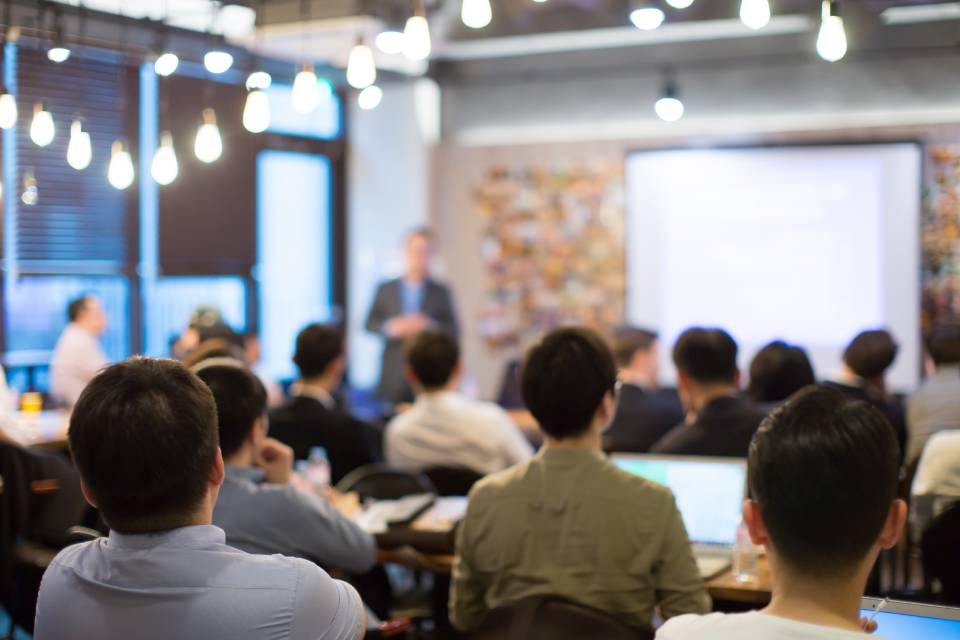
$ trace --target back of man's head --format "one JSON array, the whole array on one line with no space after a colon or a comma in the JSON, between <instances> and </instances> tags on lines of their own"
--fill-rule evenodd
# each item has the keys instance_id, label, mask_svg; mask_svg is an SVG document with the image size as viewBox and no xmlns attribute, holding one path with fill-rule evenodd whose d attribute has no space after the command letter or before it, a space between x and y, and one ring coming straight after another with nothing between
<instances>
[{"instance_id":1,"label":"back of man's head","mask_svg":"<svg viewBox=\"0 0 960 640\"><path fill-rule=\"evenodd\" d=\"M859 333L848 345L843 355L843 360L847 367L855 374L866 380L872 380L882 376L895 360L899 347L893 337L888 331L881 329L879 330L869 330Z\"/></svg>"},{"instance_id":2,"label":"back of man's head","mask_svg":"<svg viewBox=\"0 0 960 640\"><path fill-rule=\"evenodd\" d=\"M718 328L693 327L688 329L681 334L674 345L672 357L678 371L698 384L736 384L738 374L737 361L738 345L725 330Z\"/></svg>"},{"instance_id":3,"label":"back of man's head","mask_svg":"<svg viewBox=\"0 0 960 640\"><path fill-rule=\"evenodd\" d=\"M195 370L197 377L207 385L212 393L216 403L221 451L224 457L228 457L239 451L257 420L263 417L267 406L267 395L264 387L258 377L238 361L210 360L199 365Z\"/></svg>"},{"instance_id":4,"label":"back of man's head","mask_svg":"<svg viewBox=\"0 0 960 640\"><path fill-rule=\"evenodd\" d=\"M448 385L458 365L460 356L459 348L455 339L446 332L433 330L426 330L412 337L405 346L406 359L411 371L419 384L425 390L431 390L440 389Z\"/></svg>"},{"instance_id":5,"label":"back of man's head","mask_svg":"<svg viewBox=\"0 0 960 640\"><path fill-rule=\"evenodd\" d=\"M816 379L811 363L804 349L778 340L770 343L757 352L750 364L750 379L747 392L754 401L761 403L779 402L786 399L798 390L815 383Z\"/></svg>"},{"instance_id":6,"label":"back of man's head","mask_svg":"<svg viewBox=\"0 0 960 640\"><path fill-rule=\"evenodd\" d=\"M77 322L78 320L86 309L88 304L91 299L90 295L86 294L69 301L67 308L67 313L69 322Z\"/></svg>"},{"instance_id":7,"label":"back of man's head","mask_svg":"<svg viewBox=\"0 0 960 640\"><path fill-rule=\"evenodd\" d=\"M547 334L528 351L521 373L521 391L525 405L537 420L544 432L556 440L580 436L588 430L595 415L606 395L615 392L617 369L609 348L598 334L588 328L570 327L556 329Z\"/></svg>"},{"instance_id":8,"label":"back of man's head","mask_svg":"<svg viewBox=\"0 0 960 640\"><path fill-rule=\"evenodd\" d=\"M343 354L343 339L339 330L330 325L316 323L306 326L297 336L293 361L299 369L301 377L305 379L316 378L326 373L330 365Z\"/></svg>"},{"instance_id":9,"label":"back of man's head","mask_svg":"<svg viewBox=\"0 0 960 640\"><path fill-rule=\"evenodd\" d=\"M616 328L614 332L613 351L618 366L622 368L629 366L638 351L648 352L657 341L658 337L657 333L648 329L625 325Z\"/></svg>"},{"instance_id":10,"label":"back of man's head","mask_svg":"<svg viewBox=\"0 0 960 640\"><path fill-rule=\"evenodd\" d=\"M926 349L935 365L939 366L960 365L960 323L938 325L929 333L926 339Z\"/></svg>"},{"instance_id":11,"label":"back of man's head","mask_svg":"<svg viewBox=\"0 0 960 640\"><path fill-rule=\"evenodd\" d=\"M757 502L774 550L783 564L796 574L818 579L850 577L859 569L880 535L896 497L898 477L898 444L893 428L876 408L864 402L851 402L840 392L820 386L811 386L801 391L777 409L762 423L751 444L748 465L749 484L752 496Z\"/></svg>"},{"instance_id":12,"label":"back of man's head","mask_svg":"<svg viewBox=\"0 0 960 640\"><path fill-rule=\"evenodd\" d=\"M205 499L218 453L218 440L216 407L210 390L179 362L135 356L105 369L88 384L75 406L70 419L69 439L72 455L90 495L97 504L105 521L115 530L132 533L163 530L181 526L190 520Z\"/></svg>"}]
</instances>

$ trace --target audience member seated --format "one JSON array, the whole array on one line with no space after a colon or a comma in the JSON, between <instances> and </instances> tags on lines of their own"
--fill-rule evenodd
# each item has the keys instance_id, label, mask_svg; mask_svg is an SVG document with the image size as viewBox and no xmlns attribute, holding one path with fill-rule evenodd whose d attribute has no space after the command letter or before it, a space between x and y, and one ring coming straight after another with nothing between
<instances>
[{"instance_id":1,"label":"audience member seated","mask_svg":"<svg viewBox=\"0 0 960 640\"><path fill-rule=\"evenodd\" d=\"M911 489L912 498L911 502L912 520L918 531L922 531L932 519L960 500L960 430L938 431L931 436L922 452Z\"/></svg>"},{"instance_id":2,"label":"audience member seated","mask_svg":"<svg viewBox=\"0 0 960 640\"><path fill-rule=\"evenodd\" d=\"M907 401L907 414L908 442L906 460L909 464L920 455L928 439L936 432L942 430L960 430L960 323L933 328L926 341L929 376Z\"/></svg>"},{"instance_id":3,"label":"audience member seated","mask_svg":"<svg viewBox=\"0 0 960 640\"><path fill-rule=\"evenodd\" d=\"M211 390L216 401L221 451L225 462L225 477L213 515L213 523L225 531L228 545L253 553L271 554L276 553L307 559L325 568L361 574L370 570L376 562L376 544L373 537L337 511L327 500L293 486L293 453L289 447L267 436L266 393L259 378L240 364L211 360L197 367L195 373Z\"/></svg>"},{"instance_id":4,"label":"audience member seated","mask_svg":"<svg viewBox=\"0 0 960 640\"><path fill-rule=\"evenodd\" d=\"M143 640L194 638L243 640L279 637L305 640L319 638L355 639L362 637L366 615L358 594L349 584L334 580L312 562L287 557L251 555L226 545L223 531L210 523L225 471L218 444L216 405L209 388L177 362L136 357L106 369L92 380L74 408L69 431L70 447L82 478L84 494L99 510L112 531L108 537L66 548L55 558L45 574L39 596L35 635L36 640L75 638L137 638Z\"/></svg>"},{"instance_id":5,"label":"audience member seated","mask_svg":"<svg viewBox=\"0 0 960 640\"><path fill-rule=\"evenodd\" d=\"M412 338L406 347L407 376L417 396L412 408L395 417L388 425L385 434L385 454L390 464L413 471L420 471L433 467L461 467L485 474L501 470L528 459L532 454L532 447L504 410L495 404L470 400L457 392L461 375L461 368L456 340L448 334L440 331L425 331Z\"/></svg>"},{"instance_id":6,"label":"audience member seated","mask_svg":"<svg viewBox=\"0 0 960 640\"><path fill-rule=\"evenodd\" d=\"M854 338L844 351L842 366L836 380L824 383L843 393L852 399L871 402L883 412L896 430L901 462L905 459L907 440L904 410L888 395L885 374L897 357L899 346L888 331L882 329L863 331Z\"/></svg>"},{"instance_id":7,"label":"audience member seated","mask_svg":"<svg viewBox=\"0 0 960 640\"><path fill-rule=\"evenodd\" d=\"M619 470L601 451L601 435L614 414L617 369L611 353L600 337L588 329L566 328L553 331L529 351L521 378L523 399L545 432L545 446L533 459L479 481L470 492L467 514L458 531L450 598L451 622L465 632L475 629L490 609L531 596L553 594L608 613L640 632L650 633L655 607L664 618L708 611L710 606L675 499L667 488Z\"/></svg>"},{"instance_id":8,"label":"audience member seated","mask_svg":"<svg viewBox=\"0 0 960 640\"><path fill-rule=\"evenodd\" d=\"M342 384L345 367L342 336L335 328L320 324L312 324L303 329L297 337L293 360L301 375L292 387L292 396L286 403L270 412L270 426L273 437L293 448L295 459L307 460L313 447L325 448L331 467L331 479L334 484L356 468L379 460L377 440L380 434L370 425L355 419L339 407L333 396Z\"/></svg>"},{"instance_id":9,"label":"audience member seated","mask_svg":"<svg viewBox=\"0 0 960 640\"><path fill-rule=\"evenodd\" d=\"M672 428L683 420L683 411L679 399L676 395L658 389L658 362L659 344L657 334L644 328L622 327L615 332L613 350L619 369L620 390L614 418L603 439L605 451L647 452L651 446Z\"/></svg>"},{"instance_id":10,"label":"audience member seated","mask_svg":"<svg viewBox=\"0 0 960 640\"><path fill-rule=\"evenodd\" d=\"M750 378L747 391L752 400L759 405L772 408L782 402L801 389L816 382L815 373L805 350L798 346L791 345L779 340L770 343L757 352L750 364Z\"/></svg>"},{"instance_id":11,"label":"audience member seated","mask_svg":"<svg viewBox=\"0 0 960 640\"><path fill-rule=\"evenodd\" d=\"M899 468L894 433L884 416L874 407L862 402L851 403L836 391L819 386L804 390L774 411L759 430L750 449L749 470L750 499L744 505L744 518L754 543L765 546L771 572L773 598L763 611L735 614L716 613L705 616L683 616L667 622L656 635L659 640L862 639L865 622L859 616L861 600L867 579L881 550L894 547L901 534L906 517L906 504L896 498Z\"/></svg>"},{"instance_id":12,"label":"audience member seated","mask_svg":"<svg viewBox=\"0 0 960 640\"><path fill-rule=\"evenodd\" d=\"M74 406L88 382L109 362L98 340L107 329L107 319L98 298L88 295L76 299L70 302L67 309L69 322L57 341L50 364L51 394L55 400L68 406Z\"/></svg>"},{"instance_id":13,"label":"audience member seated","mask_svg":"<svg viewBox=\"0 0 960 640\"><path fill-rule=\"evenodd\" d=\"M650 450L655 453L685 455L746 457L751 439L765 414L749 400L739 395L740 373L737 366L738 345L727 332L718 328L690 328L680 335L674 347L673 359L677 372L679 394L687 415L687 421L666 434Z\"/></svg>"}]
</instances>

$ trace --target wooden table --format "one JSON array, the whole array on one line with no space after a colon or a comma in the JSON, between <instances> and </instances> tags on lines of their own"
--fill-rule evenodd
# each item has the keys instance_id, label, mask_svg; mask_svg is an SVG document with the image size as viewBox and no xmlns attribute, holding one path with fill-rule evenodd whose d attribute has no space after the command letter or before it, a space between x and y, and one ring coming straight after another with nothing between
<instances>
[{"instance_id":1,"label":"wooden table","mask_svg":"<svg viewBox=\"0 0 960 640\"><path fill-rule=\"evenodd\" d=\"M67 434L69 425L69 413L61 410L45 410L31 416L18 411L12 425L4 429L3 434L13 441L23 446L38 447L49 449L65 449L68 444Z\"/></svg>"},{"instance_id":2,"label":"wooden table","mask_svg":"<svg viewBox=\"0 0 960 640\"><path fill-rule=\"evenodd\" d=\"M763 606L769 603L771 596L771 580L769 566L765 556L758 559L758 578L755 582L743 583L736 581L731 568L707 581L706 585L711 597L715 602L719 601L743 604Z\"/></svg>"}]
</instances>

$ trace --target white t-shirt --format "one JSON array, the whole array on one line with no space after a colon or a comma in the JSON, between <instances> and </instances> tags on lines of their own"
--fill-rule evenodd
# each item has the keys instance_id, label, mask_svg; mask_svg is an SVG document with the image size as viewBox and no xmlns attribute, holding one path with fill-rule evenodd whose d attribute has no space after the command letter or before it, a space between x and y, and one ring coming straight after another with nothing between
<instances>
[{"instance_id":1,"label":"white t-shirt","mask_svg":"<svg viewBox=\"0 0 960 640\"><path fill-rule=\"evenodd\" d=\"M714 613L702 616L692 615L679 616L668 621L656 633L656 640L882 640L879 636L829 627L800 622L762 613L757 611L738 614Z\"/></svg>"}]
</instances>

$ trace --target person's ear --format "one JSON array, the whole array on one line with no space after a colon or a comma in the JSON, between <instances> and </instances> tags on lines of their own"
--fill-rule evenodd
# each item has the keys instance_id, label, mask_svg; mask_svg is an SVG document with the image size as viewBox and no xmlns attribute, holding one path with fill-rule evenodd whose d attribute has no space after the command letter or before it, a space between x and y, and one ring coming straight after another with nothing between
<instances>
[{"instance_id":1,"label":"person's ear","mask_svg":"<svg viewBox=\"0 0 960 640\"><path fill-rule=\"evenodd\" d=\"M85 481L81 480L80 485L82 493L87 503L94 508L98 508L96 501L93 497L91 492L88 486Z\"/></svg>"},{"instance_id":2,"label":"person's ear","mask_svg":"<svg viewBox=\"0 0 960 640\"><path fill-rule=\"evenodd\" d=\"M898 498L892 504L878 539L879 546L883 549L890 549L896 546L902 536L908 516L908 508L904 500Z\"/></svg>"},{"instance_id":3,"label":"person's ear","mask_svg":"<svg viewBox=\"0 0 960 640\"><path fill-rule=\"evenodd\" d=\"M614 416L616 401L613 393L608 391L604 395L595 415L597 421L601 426L605 430L612 420Z\"/></svg>"},{"instance_id":4,"label":"person's ear","mask_svg":"<svg viewBox=\"0 0 960 640\"><path fill-rule=\"evenodd\" d=\"M220 448L217 447L213 467L212 465L209 482L212 487L219 488L223 483L225 475L224 462Z\"/></svg>"},{"instance_id":5,"label":"person's ear","mask_svg":"<svg viewBox=\"0 0 960 640\"><path fill-rule=\"evenodd\" d=\"M738 367L735 371L734 378L734 382L735 386L740 387L742 377L739 369Z\"/></svg>"},{"instance_id":6,"label":"person's ear","mask_svg":"<svg viewBox=\"0 0 960 640\"><path fill-rule=\"evenodd\" d=\"M769 541L769 536L758 503L752 500L748 499L744 501L743 510L743 519L747 527L752 542L756 545L767 545Z\"/></svg>"},{"instance_id":7,"label":"person's ear","mask_svg":"<svg viewBox=\"0 0 960 640\"><path fill-rule=\"evenodd\" d=\"M404 366L404 376L409 384L415 389L417 389L420 387L420 383L414 372L410 366Z\"/></svg>"}]
</instances>

